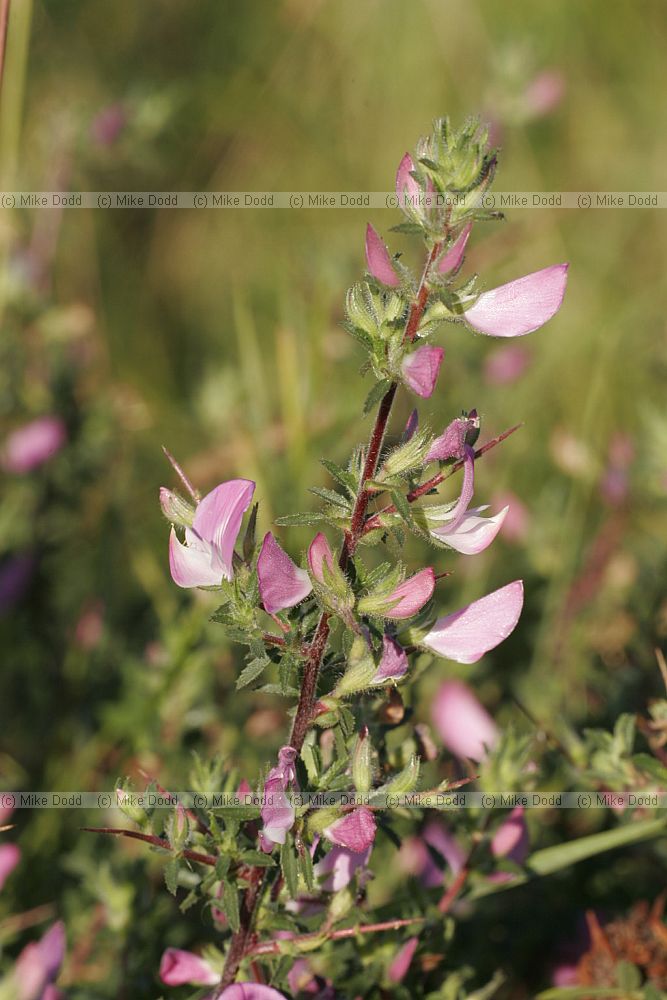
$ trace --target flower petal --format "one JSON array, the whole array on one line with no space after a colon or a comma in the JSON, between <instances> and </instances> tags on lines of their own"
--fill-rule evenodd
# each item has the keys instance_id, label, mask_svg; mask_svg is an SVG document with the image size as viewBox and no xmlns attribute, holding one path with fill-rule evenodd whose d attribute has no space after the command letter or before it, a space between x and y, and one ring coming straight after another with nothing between
<instances>
[{"instance_id":1,"label":"flower petal","mask_svg":"<svg viewBox=\"0 0 667 1000\"><path fill-rule=\"evenodd\" d=\"M426 398L430 397L434 390L444 355L444 350L439 347L424 345L407 355L402 362L401 371L405 383L416 393L420 396Z\"/></svg>"},{"instance_id":2,"label":"flower petal","mask_svg":"<svg viewBox=\"0 0 667 1000\"><path fill-rule=\"evenodd\" d=\"M265 609L270 614L293 607L310 594L312 585L307 572L299 568L283 550L270 531L264 537L257 564L260 596Z\"/></svg>"},{"instance_id":3,"label":"flower petal","mask_svg":"<svg viewBox=\"0 0 667 1000\"><path fill-rule=\"evenodd\" d=\"M336 892L348 885L354 875L356 870L367 865L372 850L372 846L359 853L354 852L342 847L334 846L314 867L315 874L319 877L324 875L328 876L321 885L324 890Z\"/></svg>"},{"instance_id":4,"label":"flower petal","mask_svg":"<svg viewBox=\"0 0 667 1000\"><path fill-rule=\"evenodd\" d=\"M411 200L420 195L421 189L418 183L411 173L415 168L414 162L410 154L406 152L399 164L396 176L396 193L399 199L399 206L403 207L405 198L410 205Z\"/></svg>"},{"instance_id":5,"label":"flower petal","mask_svg":"<svg viewBox=\"0 0 667 1000\"><path fill-rule=\"evenodd\" d=\"M432 596L435 585L435 575L432 567L420 571L398 585L386 599L387 603L387 610L383 611L384 616L393 620L400 620L409 618L416 614Z\"/></svg>"},{"instance_id":6,"label":"flower petal","mask_svg":"<svg viewBox=\"0 0 667 1000\"><path fill-rule=\"evenodd\" d=\"M448 425L442 435L434 440L426 457L426 462L437 461L446 461L454 458L460 460L464 455L464 449L467 435L479 430L479 418L474 410L469 416L456 418Z\"/></svg>"},{"instance_id":7,"label":"flower petal","mask_svg":"<svg viewBox=\"0 0 667 1000\"><path fill-rule=\"evenodd\" d=\"M418 937L412 937L406 941L391 963L388 969L388 977L391 982L401 982L408 971L418 945Z\"/></svg>"},{"instance_id":8,"label":"flower petal","mask_svg":"<svg viewBox=\"0 0 667 1000\"><path fill-rule=\"evenodd\" d=\"M407 672L409 665L408 658L402 646L386 634L383 638L383 653L377 670L371 682L374 685L401 678Z\"/></svg>"},{"instance_id":9,"label":"flower petal","mask_svg":"<svg viewBox=\"0 0 667 1000\"><path fill-rule=\"evenodd\" d=\"M18 428L9 434L5 442L2 455L2 465L8 471L18 474L24 474L38 467L58 452L66 442L67 435L65 425L59 417L45 416L36 419Z\"/></svg>"},{"instance_id":10,"label":"flower petal","mask_svg":"<svg viewBox=\"0 0 667 1000\"><path fill-rule=\"evenodd\" d=\"M477 509L467 510L457 526L445 525L430 529L431 535L448 546L461 554L472 555L480 553L491 544L500 530L509 510L509 506L505 506L497 515L489 517L478 516Z\"/></svg>"},{"instance_id":11,"label":"flower petal","mask_svg":"<svg viewBox=\"0 0 667 1000\"><path fill-rule=\"evenodd\" d=\"M458 757L480 762L487 756L487 752L496 745L498 737L498 730L492 718L480 703L469 687L459 680L449 680L441 685L433 702L432 719L435 727L445 747Z\"/></svg>"},{"instance_id":12,"label":"flower petal","mask_svg":"<svg viewBox=\"0 0 667 1000\"><path fill-rule=\"evenodd\" d=\"M472 223L468 223L464 228L454 244L441 259L437 265L436 269L441 275L457 269L461 265L472 227Z\"/></svg>"},{"instance_id":13,"label":"flower petal","mask_svg":"<svg viewBox=\"0 0 667 1000\"><path fill-rule=\"evenodd\" d=\"M554 316L562 304L566 285L568 264L550 266L500 286L482 294L471 308L465 311L465 319L475 330L491 336L502 337L522 336L538 329Z\"/></svg>"},{"instance_id":14,"label":"flower petal","mask_svg":"<svg viewBox=\"0 0 667 1000\"><path fill-rule=\"evenodd\" d=\"M347 849L358 855L366 850L373 844L376 833L376 822L372 811L363 805L337 820L323 831L324 835L334 844Z\"/></svg>"},{"instance_id":15,"label":"flower petal","mask_svg":"<svg viewBox=\"0 0 667 1000\"><path fill-rule=\"evenodd\" d=\"M177 585L184 588L219 585L223 575L223 568L222 563L216 551L211 546L199 539L199 547L185 545L180 542L172 526L169 541L169 557L170 569L172 578Z\"/></svg>"},{"instance_id":16,"label":"flower petal","mask_svg":"<svg viewBox=\"0 0 667 1000\"><path fill-rule=\"evenodd\" d=\"M524 862L529 850L529 840L523 806L517 806L503 822L494 835L491 841L491 853L498 858L506 858L520 865Z\"/></svg>"},{"instance_id":17,"label":"flower petal","mask_svg":"<svg viewBox=\"0 0 667 1000\"><path fill-rule=\"evenodd\" d=\"M366 258L368 270L378 281L390 287L399 287L399 279L393 267L389 253L384 243L373 227L368 223L366 233Z\"/></svg>"},{"instance_id":18,"label":"flower petal","mask_svg":"<svg viewBox=\"0 0 667 1000\"><path fill-rule=\"evenodd\" d=\"M513 631L519 619L523 604L523 581L517 580L497 590L453 613L439 619L422 641L423 645L437 654L461 663L473 663L499 644Z\"/></svg>"},{"instance_id":19,"label":"flower petal","mask_svg":"<svg viewBox=\"0 0 667 1000\"><path fill-rule=\"evenodd\" d=\"M233 577L232 557L243 515L251 503L255 488L255 483L243 478L222 483L205 496L197 506L193 522L194 529L203 540L210 543L219 553L223 567L223 574L227 580Z\"/></svg>"},{"instance_id":20,"label":"flower petal","mask_svg":"<svg viewBox=\"0 0 667 1000\"><path fill-rule=\"evenodd\" d=\"M326 561L329 570L333 573L334 567L334 557L326 537L323 533L319 532L312 541L308 551L308 562L312 576L321 584L324 585L323 565Z\"/></svg>"},{"instance_id":21,"label":"flower petal","mask_svg":"<svg viewBox=\"0 0 667 1000\"><path fill-rule=\"evenodd\" d=\"M195 985L212 985L219 982L220 977L204 959L193 953L185 950L174 948L167 948L163 954L160 963L159 974L163 983L170 986L176 986L188 984Z\"/></svg>"}]
</instances>

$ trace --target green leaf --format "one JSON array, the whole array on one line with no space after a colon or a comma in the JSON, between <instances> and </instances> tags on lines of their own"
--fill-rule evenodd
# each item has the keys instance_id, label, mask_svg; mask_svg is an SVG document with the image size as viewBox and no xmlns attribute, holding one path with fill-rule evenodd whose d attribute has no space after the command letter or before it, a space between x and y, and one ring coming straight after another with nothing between
<instances>
[{"instance_id":1,"label":"green leaf","mask_svg":"<svg viewBox=\"0 0 667 1000\"><path fill-rule=\"evenodd\" d=\"M421 235L424 230L420 224L411 222L404 222L390 228L390 231L393 232L410 235Z\"/></svg>"},{"instance_id":2,"label":"green leaf","mask_svg":"<svg viewBox=\"0 0 667 1000\"><path fill-rule=\"evenodd\" d=\"M262 674L270 662L267 658L255 658L250 661L237 678L236 685L236 690L240 690L250 684Z\"/></svg>"},{"instance_id":3,"label":"green leaf","mask_svg":"<svg viewBox=\"0 0 667 1000\"><path fill-rule=\"evenodd\" d=\"M324 516L321 512L314 511L310 512L301 512L283 516L276 519L274 523L279 526L291 526L314 525L319 523L324 520Z\"/></svg>"},{"instance_id":4,"label":"green leaf","mask_svg":"<svg viewBox=\"0 0 667 1000\"><path fill-rule=\"evenodd\" d=\"M164 873L164 878L167 889L171 894L175 896L177 892L178 886L179 862L178 858L173 858L165 864Z\"/></svg>"},{"instance_id":5,"label":"green leaf","mask_svg":"<svg viewBox=\"0 0 667 1000\"><path fill-rule=\"evenodd\" d=\"M299 689L285 685L272 683L268 683L257 689L259 692L274 695L278 695L282 697L296 697L300 695Z\"/></svg>"},{"instance_id":6,"label":"green leaf","mask_svg":"<svg viewBox=\"0 0 667 1000\"><path fill-rule=\"evenodd\" d=\"M333 479L354 495L356 494L358 483L357 477L351 472L342 468L332 461L325 459L320 459L321 463L327 470Z\"/></svg>"},{"instance_id":7,"label":"green leaf","mask_svg":"<svg viewBox=\"0 0 667 1000\"><path fill-rule=\"evenodd\" d=\"M238 895L237 887L235 883L229 882L224 882L222 895L220 900L223 911L227 918L232 931L237 932L240 927L240 917Z\"/></svg>"},{"instance_id":8,"label":"green leaf","mask_svg":"<svg viewBox=\"0 0 667 1000\"><path fill-rule=\"evenodd\" d=\"M667 784L667 768L658 760L649 754L645 753L640 753L632 756L632 763L636 768L662 784ZM636 794L640 795L643 793L639 792Z\"/></svg>"},{"instance_id":9,"label":"green leaf","mask_svg":"<svg viewBox=\"0 0 667 1000\"><path fill-rule=\"evenodd\" d=\"M314 891L314 875L312 859L310 852L306 846L302 845L298 853L298 870L306 884L307 888L310 892Z\"/></svg>"},{"instance_id":10,"label":"green leaf","mask_svg":"<svg viewBox=\"0 0 667 1000\"><path fill-rule=\"evenodd\" d=\"M341 321L342 328L362 345L369 352L373 350L373 339L365 330L348 320Z\"/></svg>"},{"instance_id":11,"label":"green leaf","mask_svg":"<svg viewBox=\"0 0 667 1000\"><path fill-rule=\"evenodd\" d=\"M546 990L537 995L536 1000L590 1000L604 999L609 1000L645 1000L646 994L639 991L629 993L617 987L596 987L590 986L582 987L577 986L573 987L559 987Z\"/></svg>"},{"instance_id":12,"label":"green leaf","mask_svg":"<svg viewBox=\"0 0 667 1000\"><path fill-rule=\"evenodd\" d=\"M546 876L593 856L656 836L667 831L667 816L662 818L631 822L621 826L537 851L528 858L525 864L526 871L506 882L500 883L481 883L475 886L471 893L471 897L476 898L523 884L533 878Z\"/></svg>"},{"instance_id":13,"label":"green leaf","mask_svg":"<svg viewBox=\"0 0 667 1000\"><path fill-rule=\"evenodd\" d=\"M266 868L275 866L276 862L272 856L261 851L253 850L246 850L241 853L240 860L249 865L256 867L264 867Z\"/></svg>"},{"instance_id":14,"label":"green leaf","mask_svg":"<svg viewBox=\"0 0 667 1000\"><path fill-rule=\"evenodd\" d=\"M363 406L363 414L365 417L384 396L392 385L390 379L382 379L373 386L367 396Z\"/></svg>"},{"instance_id":15,"label":"green leaf","mask_svg":"<svg viewBox=\"0 0 667 1000\"><path fill-rule=\"evenodd\" d=\"M633 963L624 960L618 962L616 966L616 981L623 990L630 992L639 989L642 983L642 976L639 970Z\"/></svg>"},{"instance_id":16,"label":"green leaf","mask_svg":"<svg viewBox=\"0 0 667 1000\"><path fill-rule=\"evenodd\" d=\"M280 852L280 861L281 869L287 890L289 895L292 899L296 898L298 891L298 877L297 856L292 835L288 833L285 842L282 846Z\"/></svg>"},{"instance_id":17,"label":"green leaf","mask_svg":"<svg viewBox=\"0 0 667 1000\"><path fill-rule=\"evenodd\" d=\"M342 508L347 512L349 512L351 508L351 504L348 499L335 491L320 487L311 487L308 491L334 505Z\"/></svg>"}]
</instances>

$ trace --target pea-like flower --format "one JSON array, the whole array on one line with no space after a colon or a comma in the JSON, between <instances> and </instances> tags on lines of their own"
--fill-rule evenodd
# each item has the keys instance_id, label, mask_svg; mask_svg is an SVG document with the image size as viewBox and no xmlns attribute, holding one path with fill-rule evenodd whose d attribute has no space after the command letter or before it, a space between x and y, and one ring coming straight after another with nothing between
<instances>
[{"instance_id":1,"label":"pea-like flower","mask_svg":"<svg viewBox=\"0 0 667 1000\"><path fill-rule=\"evenodd\" d=\"M173 527L170 534L169 549L170 570L174 581L179 587L187 588L219 585L223 579L231 580L233 576L233 555L243 516L251 502L256 483L243 479L236 479L220 484L203 498L197 505L191 527L185 528L185 544L180 542Z\"/></svg>"},{"instance_id":2,"label":"pea-like flower","mask_svg":"<svg viewBox=\"0 0 667 1000\"><path fill-rule=\"evenodd\" d=\"M467 685L460 680L452 679L442 683L435 697L432 709L433 723L445 747L458 757L481 762L498 741L498 730L494 721Z\"/></svg>"},{"instance_id":3,"label":"pea-like flower","mask_svg":"<svg viewBox=\"0 0 667 1000\"><path fill-rule=\"evenodd\" d=\"M401 372L404 382L418 395L424 398L430 397L434 390L444 356L444 349L429 345L423 345L404 357L401 366Z\"/></svg>"},{"instance_id":4,"label":"pea-like flower","mask_svg":"<svg viewBox=\"0 0 667 1000\"><path fill-rule=\"evenodd\" d=\"M365 248L368 271L379 282L389 287L399 287L400 281L394 268L387 247L371 224L367 224Z\"/></svg>"},{"instance_id":5,"label":"pea-like flower","mask_svg":"<svg viewBox=\"0 0 667 1000\"><path fill-rule=\"evenodd\" d=\"M361 854L371 847L374 842L376 833L376 822L373 812L365 806L360 806L334 822L323 831L325 837L335 845L357 854Z\"/></svg>"},{"instance_id":6,"label":"pea-like flower","mask_svg":"<svg viewBox=\"0 0 667 1000\"><path fill-rule=\"evenodd\" d=\"M290 746L283 746L279 752L277 766L270 770L264 785L264 796L265 800L261 813L264 825L260 837L262 849L269 852L276 843L285 844L287 831L293 826L295 819L295 809L288 796L289 790L298 790L295 765L296 751Z\"/></svg>"}]
</instances>

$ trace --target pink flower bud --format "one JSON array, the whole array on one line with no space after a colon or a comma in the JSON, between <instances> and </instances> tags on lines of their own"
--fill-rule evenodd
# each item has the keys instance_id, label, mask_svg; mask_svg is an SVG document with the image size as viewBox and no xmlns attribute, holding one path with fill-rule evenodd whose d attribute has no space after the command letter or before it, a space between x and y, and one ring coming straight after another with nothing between
<instances>
[{"instance_id":1,"label":"pink flower bud","mask_svg":"<svg viewBox=\"0 0 667 1000\"><path fill-rule=\"evenodd\" d=\"M14 966L14 975L18 988L18 1000L41 1000L48 985L54 981L57 976L64 957L66 941L64 923L57 922L44 934L40 941L28 944L21 952Z\"/></svg>"},{"instance_id":2,"label":"pink flower bud","mask_svg":"<svg viewBox=\"0 0 667 1000\"><path fill-rule=\"evenodd\" d=\"M409 153L406 152L399 164L396 176L396 193L399 199L399 204L402 208L407 198L408 205L412 199L418 198L421 193L421 189L411 172L415 169L413 160Z\"/></svg>"},{"instance_id":3,"label":"pink flower bud","mask_svg":"<svg viewBox=\"0 0 667 1000\"><path fill-rule=\"evenodd\" d=\"M383 241L372 226L368 223L366 233L366 257L368 272L380 282L390 287L398 287L400 282L392 264L389 253Z\"/></svg>"},{"instance_id":4,"label":"pink flower bud","mask_svg":"<svg viewBox=\"0 0 667 1000\"><path fill-rule=\"evenodd\" d=\"M373 678L372 683L377 684L399 679L407 672L409 665L408 658L403 648L393 639L386 635L383 638L383 653L376 673Z\"/></svg>"},{"instance_id":5,"label":"pink flower bud","mask_svg":"<svg viewBox=\"0 0 667 1000\"><path fill-rule=\"evenodd\" d=\"M391 982L397 983L403 980L408 971L418 945L418 937L412 937L403 945L390 965L388 971L388 977Z\"/></svg>"},{"instance_id":6,"label":"pink flower bud","mask_svg":"<svg viewBox=\"0 0 667 1000\"><path fill-rule=\"evenodd\" d=\"M460 680L449 680L441 685L434 700L432 711L432 721L445 747L460 758L468 758L475 761L482 761L490 750L496 745L498 738L498 730L493 720L477 699L471 690Z\"/></svg>"},{"instance_id":7,"label":"pink flower bud","mask_svg":"<svg viewBox=\"0 0 667 1000\"><path fill-rule=\"evenodd\" d=\"M474 663L488 651L500 644L516 627L523 605L523 581L517 580L497 590L453 613L439 619L422 641L423 645L438 655L463 663Z\"/></svg>"},{"instance_id":8,"label":"pink flower bud","mask_svg":"<svg viewBox=\"0 0 667 1000\"><path fill-rule=\"evenodd\" d=\"M372 811L363 805L337 820L324 830L324 836L337 846L342 847L356 854L361 854L373 845L376 833L376 822Z\"/></svg>"},{"instance_id":9,"label":"pink flower bud","mask_svg":"<svg viewBox=\"0 0 667 1000\"><path fill-rule=\"evenodd\" d=\"M429 601L433 593L435 585L435 575L432 567L420 571L401 583L387 596L382 599L382 607L373 612L392 620L402 620L412 617ZM365 598L359 602L359 609L363 612Z\"/></svg>"},{"instance_id":10,"label":"pink flower bud","mask_svg":"<svg viewBox=\"0 0 667 1000\"><path fill-rule=\"evenodd\" d=\"M169 552L171 576L177 585L185 588L219 585L223 578L231 580L233 576L233 555L243 516L251 502L255 487L255 482L239 479L222 483L204 497L197 506L192 527L185 530L186 545L179 541L173 528L170 535Z\"/></svg>"},{"instance_id":11,"label":"pink flower bud","mask_svg":"<svg viewBox=\"0 0 667 1000\"><path fill-rule=\"evenodd\" d=\"M191 952L175 948L167 948L163 954L160 964L159 974L163 983L170 986L191 985L212 985L218 983L220 977L206 961L199 956Z\"/></svg>"},{"instance_id":12,"label":"pink flower bud","mask_svg":"<svg viewBox=\"0 0 667 1000\"><path fill-rule=\"evenodd\" d=\"M554 316L562 304L567 280L568 263L548 267L515 280L481 294L474 305L465 311L465 319L477 331L494 337L509 337L522 336L538 329Z\"/></svg>"},{"instance_id":13,"label":"pink flower bud","mask_svg":"<svg viewBox=\"0 0 667 1000\"><path fill-rule=\"evenodd\" d=\"M312 587L308 573L296 566L278 543L272 533L268 532L264 538L257 564L260 596L265 609L270 614L296 605L311 593Z\"/></svg>"},{"instance_id":14,"label":"pink flower bud","mask_svg":"<svg viewBox=\"0 0 667 1000\"><path fill-rule=\"evenodd\" d=\"M517 806L503 822L494 835L491 842L491 852L497 858L506 858L520 865L525 861L529 850L529 841L523 806Z\"/></svg>"},{"instance_id":15,"label":"pink flower bud","mask_svg":"<svg viewBox=\"0 0 667 1000\"><path fill-rule=\"evenodd\" d=\"M7 471L19 474L24 474L38 467L51 458L62 448L66 440L66 431L64 423L59 417L46 416L34 420L12 432L6 439L2 453L2 465Z\"/></svg>"},{"instance_id":16,"label":"pink flower bud","mask_svg":"<svg viewBox=\"0 0 667 1000\"><path fill-rule=\"evenodd\" d=\"M434 440L426 457L426 462L437 461L444 461L463 458L466 443L471 443L470 438L475 432L479 432L480 421L475 410L466 417L456 418L448 425L443 434Z\"/></svg>"},{"instance_id":17,"label":"pink flower bud","mask_svg":"<svg viewBox=\"0 0 667 1000\"><path fill-rule=\"evenodd\" d=\"M437 265L437 270L439 274L444 274L454 271L460 267L465 251L472 227L472 223L468 223L464 228L454 244L440 260Z\"/></svg>"},{"instance_id":18,"label":"pink flower bud","mask_svg":"<svg viewBox=\"0 0 667 1000\"><path fill-rule=\"evenodd\" d=\"M312 575L319 584L325 585L323 566L326 563L329 572L333 574L335 564L333 555L327 539L323 533L319 532L312 541L308 551L308 562L310 569Z\"/></svg>"},{"instance_id":19,"label":"pink flower bud","mask_svg":"<svg viewBox=\"0 0 667 1000\"><path fill-rule=\"evenodd\" d=\"M401 374L406 384L421 397L427 398L431 396L434 390L444 355L444 350L439 347L425 345L418 348L404 358L401 367Z\"/></svg>"}]
</instances>

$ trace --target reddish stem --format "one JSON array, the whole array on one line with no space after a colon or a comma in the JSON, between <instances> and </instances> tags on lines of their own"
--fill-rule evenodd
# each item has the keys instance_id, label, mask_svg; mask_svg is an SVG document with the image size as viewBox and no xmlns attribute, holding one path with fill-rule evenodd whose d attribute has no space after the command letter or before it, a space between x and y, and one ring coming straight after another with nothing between
<instances>
[{"instance_id":1,"label":"reddish stem","mask_svg":"<svg viewBox=\"0 0 667 1000\"><path fill-rule=\"evenodd\" d=\"M423 923L425 918L421 917L415 917L355 926L327 932L325 937L330 940L338 940L353 937L359 934L398 930L419 923ZM280 953L281 943L273 940L260 942L252 948L251 954L260 955ZM290 944L300 944L318 940L321 936L319 932L297 936L290 939Z\"/></svg>"},{"instance_id":2,"label":"reddish stem","mask_svg":"<svg viewBox=\"0 0 667 1000\"><path fill-rule=\"evenodd\" d=\"M155 847L162 849L173 854L172 848L168 841L154 835L150 835L131 830L114 828L82 828L83 832L89 832L107 834L118 836L122 836L148 843ZM218 858L209 854L204 854L187 849L180 852L182 856L191 861L213 867L217 864Z\"/></svg>"}]
</instances>

